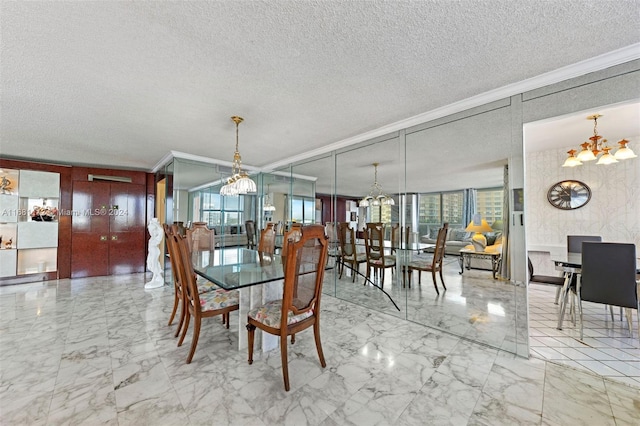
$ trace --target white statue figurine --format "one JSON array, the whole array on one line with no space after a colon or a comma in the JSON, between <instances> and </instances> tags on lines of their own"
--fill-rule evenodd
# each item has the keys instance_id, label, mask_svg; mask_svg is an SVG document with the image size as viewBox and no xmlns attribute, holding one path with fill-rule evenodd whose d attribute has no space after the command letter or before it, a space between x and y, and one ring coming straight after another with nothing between
<instances>
[{"instance_id":1,"label":"white statue figurine","mask_svg":"<svg viewBox=\"0 0 640 426\"><path fill-rule=\"evenodd\" d=\"M152 218L148 226L148 229L150 236L148 247L147 268L154 274L151 280L145 284L145 289L149 289L158 288L164 286L163 269L160 262L160 254L161 254L159 245L161 244L163 236L163 229L157 218Z\"/></svg>"}]
</instances>

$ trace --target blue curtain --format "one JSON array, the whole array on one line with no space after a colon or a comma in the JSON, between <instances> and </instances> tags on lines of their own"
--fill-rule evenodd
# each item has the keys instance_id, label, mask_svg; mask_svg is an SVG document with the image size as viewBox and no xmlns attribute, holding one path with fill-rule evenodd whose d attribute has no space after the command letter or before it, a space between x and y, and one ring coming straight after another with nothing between
<instances>
[{"instance_id":1,"label":"blue curtain","mask_svg":"<svg viewBox=\"0 0 640 426\"><path fill-rule=\"evenodd\" d=\"M466 227L473 218L473 216L476 212L477 202L477 190L472 188L468 189L463 189L463 217L462 215L463 222L463 227Z\"/></svg>"},{"instance_id":2,"label":"blue curtain","mask_svg":"<svg viewBox=\"0 0 640 426\"><path fill-rule=\"evenodd\" d=\"M505 165L503 178L504 180L503 186L504 190L503 209L503 220L502 239L503 243L502 248L502 259L499 272L500 277L506 280L510 280L510 262L509 245L510 241L509 237L510 215L510 207L509 200L510 196L509 173L508 165Z\"/></svg>"}]
</instances>

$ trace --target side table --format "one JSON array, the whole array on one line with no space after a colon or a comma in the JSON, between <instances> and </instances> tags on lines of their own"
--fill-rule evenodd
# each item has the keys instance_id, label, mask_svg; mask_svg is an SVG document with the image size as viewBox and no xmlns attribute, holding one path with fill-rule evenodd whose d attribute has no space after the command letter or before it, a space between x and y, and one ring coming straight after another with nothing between
<instances>
[{"instance_id":1,"label":"side table","mask_svg":"<svg viewBox=\"0 0 640 426\"><path fill-rule=\"evenodd\" d=\"M465 267L467 270L471 269L471 258L485 259L489 259L491 260L493 279L496 279L496 274L498 270L499 266L501 262L501 252L478 252L471 249L461 249L459 252L459 259L458 259L461 271L460 272L461 276L463 274Z\"/></svg>"}]
</instances>

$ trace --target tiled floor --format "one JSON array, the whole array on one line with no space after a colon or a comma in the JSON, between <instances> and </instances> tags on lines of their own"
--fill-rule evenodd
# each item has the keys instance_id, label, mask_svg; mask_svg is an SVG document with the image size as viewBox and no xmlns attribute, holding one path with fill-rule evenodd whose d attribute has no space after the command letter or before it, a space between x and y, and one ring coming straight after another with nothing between
<instances>
[{"instance_id":1,"label":"tiled floor","mask_svg":"<svg viewBox=\"0 0 640 426\"><path fill-rule=\"evenodd\" d=\"M555 287L533 284L529 287L530 343L532 355L611 378L640 386L640 343L638 338L636 312L633 313L633 337L630 337L626 321L620 321L619 308L614 309L614 321L611 320L609 311L604 305L587 302L583 303L584 327L584 339L580 341L579 321L574 325L569 319L568 313L563 324L563 330L556 330L559 305L554 305Z\"/></svg>"},{"instance_id":2,"label":"tiled floor","mask_svg":"<svg viewBox=\"0 0 640 426\"><path fill-rule=\"evenodd\" d=\"M300 333L290 351L291 392L283 390L279 351L257 357L250 367L246 361L246 353L237 351L238 315L231 315L231 332L222 327L218 317L205 322L193 364L185 365L188 346L176 347L173 327L165 326L173 297L169 287L144 292L144 275L121 276L57 281L0 288L0 421L3 425L76 424L133 424L174 425L179 424L290 425L504 425L522 424L543 425L636 425L640 409L640 389L589 373L534 358L528 360L325 295L322 312L322 340L328 367L320 368L310 330Z\"/></svg>"}]
</instances>

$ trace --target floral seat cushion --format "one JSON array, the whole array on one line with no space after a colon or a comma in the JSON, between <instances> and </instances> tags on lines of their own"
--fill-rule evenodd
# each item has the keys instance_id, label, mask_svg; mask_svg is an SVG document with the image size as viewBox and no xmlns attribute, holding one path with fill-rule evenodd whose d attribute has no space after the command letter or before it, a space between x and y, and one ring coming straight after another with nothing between
<instances>
[{"instance_id":1,"label":"floral seat cushion","mask_svg":"<svg viewBox=\"0 0 640 426\"><path fill-rule=\"evenodd\" d=\"M366 261L366 254L364 253L356 253L355 258L355 260L359 262L363 262ZM348 261L352 261L354 260L354 256L353 254L351 255L346 255L345 254L344 259Z\"/></svg>"},{"instance_id":2,"label":"floral seat cushion","mask_svg":"<svg viewBox=\"0 0 640 426\"><path fill-rule=\"evenodd\" d=\"M248 314L249 317L261 323L270 327L279 328L281 320L282 308L282 300L277 300L269 302L262 306L251 309ZM297 323L313 315L313 312L311 310L295 316L290 310L288 314L287 324L289 325Z\"/></svg>"},{"instance_id":3,"label":"floral seat cushion","mask_svg":"<svg viewBox=\"0 0 640 426\"><path fill-rule=\"evenodd\" d=\"M373 259L370 264L378 265L386 267L395 265L395 257L389 256L384 256L377 259Z\"/></svg>"},{"instance_id":4,"label":"floral seat cushion","mask_svg":"<svg viewBox=\"0 0 640 426\"><path fill-rule=\"evenodd\" d=\"M222 289L217 289L200 295L200 303L202 312L221 309L233 306L239 304L239 292L235 290L230 291Z\"/></svg>"},{"instance_id":5,"label":"floral seat cushion","mask_svg":"<svg viewBox=\"0 0 640 426\"><path fill-rule=\"evenodd\" d=\"M201 294L209 292L220 288L219 287L214 283L202 277L198 276L196 282L198 289L198 293Z\"/></svg>"}]
</instances>

